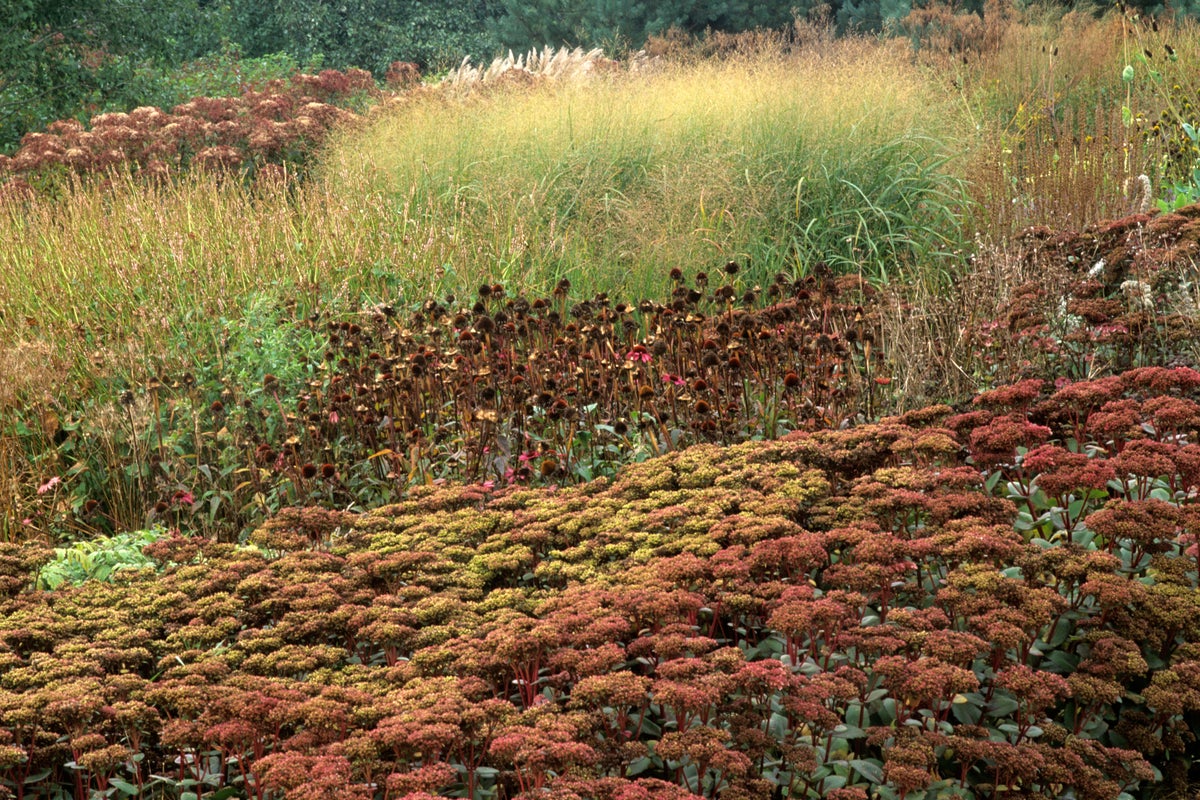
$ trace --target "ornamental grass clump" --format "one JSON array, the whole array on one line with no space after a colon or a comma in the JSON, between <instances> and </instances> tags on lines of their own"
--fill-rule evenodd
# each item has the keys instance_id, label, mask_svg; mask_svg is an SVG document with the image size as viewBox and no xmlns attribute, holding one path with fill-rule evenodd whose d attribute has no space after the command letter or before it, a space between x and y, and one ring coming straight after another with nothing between
<instances>
[{"instance_id":1,"label":"ornamental grass clump","mask_svg":"<svg viewBox=\"0 0 1200 800\"><path fill-rule=\"evenodd\" d=\"M1192 719L1200 710L1200 625L1196 536L1200 419L1177 413L1159 431L1155 416L1200 400L1200 372L1152 367L1061 387L1025 382L982 395L973 411L932 407L844 430L796 431L776 441L683 447L576 487L429 484L367 514L300 508L270 519L244 547L171 532L144 549L154 566L47 592L33 587L47 553L30 546L4 545L0 567L9 579L0 606L0 782L22 799L110 791L146 798L203 791L264 798L355 797L587 798L920 797L932 792L988 800L1014 794L1134 799L1185 786L1197 755ZM998 421L994 434L967 446L972 431ZM1115 403L1130 429L1096 409Z\"/></svg>"},{"instance_id":2,"label":"ornamental grass clump","mask_svg":"<svg viewBox=\"0 0 1200 800\"><path fill-rule=\"evenodd\" d=\"M930 88L900 43L851 38L843 42L787 53L779 47L689 65L633 59L627 71L581 53L567 72L587 69L588 80L538 80L541 68L502 70L501 90L463 92L460 78L473 86L475 70L458 71L437 90L384 106L366 128L333 143L323 174L342 190L383 194L402 213L405 235L425 244L416 256L426 274L446 274L462 286L491 281L551 284L564 276L587 291L615 291L616 275L633 294L652 295L664 289L663 268L736 260L746 265L750 281L765 283L776 271L801 272L822 259L841 273L859 273L882 281L902 276L946 275L961 242L965 189L950 169L950 145L929 121ZM546 62L552 72L563 51Z\"/></svg>"}]
</instances>

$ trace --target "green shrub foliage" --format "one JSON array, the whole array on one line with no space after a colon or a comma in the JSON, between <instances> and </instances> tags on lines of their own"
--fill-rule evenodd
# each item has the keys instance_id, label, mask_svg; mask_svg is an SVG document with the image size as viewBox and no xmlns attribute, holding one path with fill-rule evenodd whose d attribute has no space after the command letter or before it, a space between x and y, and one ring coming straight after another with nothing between
<instances>
[{"instance_id":1,"label":"green shrub foliage","mask_svg":"<svg viewBox=\"0 0 1200 800\"><path fill-rule=\"evenodd\" d=\"M1157 782L1182 784L1197 753L1193 724L1200 709L1196 491L1200 486L1200 372L1152 367L1055 387L1034 378L987 392L960 413L940 405L843 431L797 432L778 442L694 446L626 468L614 479L557 489L431 486L415 489L401 502L361 515L310 508L283 511L254 533L250 548L173 535L145 547L155 566L49 592L30 590L47 555L30 544L0 550L0 781L20 797L120 790L121 796L374 797L922 797L1146 797Z\"/></svg>"},{"instance_id":2,"label":"green shrub foliage","mask_svg":"<svg viewBox=\"0 0 1200 800\"><path fill-rule=\"evenodd\" d=\"M278 0L268 3L241 1L220 4L193 0L134 0L116 3L18 1L5 5L5 23L0 42L0 152L14 149L24 133L41 130L53 121L69 117L84 119L98 112L126 112L139 106L171 107L195 94L236 95L259 80L285 78L300 65L312 68L366 68L382 79L393 60L415 62L423 69L445 69L469 54L483 60L497 50L485 28L486 6L481 1L449 4L400 0L359 0L349 3L312 0Z\"/></svg>"},{"instance_id":3,"label":"green shrub foliage","mask_svg":"<svg viewBox=\"0 0 1200 800\"><path fill-rule=\"evenodd\" d=\"M558 46L562 44L596 46L640 46L650 36L675 28L694 33L702 33L707 29L738 31L761 27L779 27L791 21L793 4L776 2L754 3L743 0L679 0L649 4L627 0L616 2L608 0L503 0L501 12L495 24L496 37L505 45L516 48Z\"/></svg>"},{"instance_id":4,"label":"green shrub foliage","mask_svg":"<svg viewBox=\"0 0 1200 800\"><path fill-rule=\"evenodd\" d=\"M480 0L446 3L423 0L353 0L344 3L327 0L277 0L265 3L252 0L235 0L230 4L232 30L249 55L285 52L302 61L320 57L326 65L343 68L351 66L368 69L381 78L392 60L412 61L424 68L441 69L457 64L467 53L479 58L489 57L495 49L484 27L488 5Z\"/></svg>"},{"instance_id":5,"label":"green shrub foliage","mask_svg":"<svg viewBox=\"0 0 1200 800\"><path fill-rule=\"evenodd\" d=\"M104 3L78 1L14 0L4 5L4 23L0 38L0 149L12 148L24 132L39 130L54 120L115 105L144 105L147 101L137 96L144 80L138 67L150 63L171 67L220 49L223 28L218 5L190 0L164 0Z\"/></svg>"}]
</instances>

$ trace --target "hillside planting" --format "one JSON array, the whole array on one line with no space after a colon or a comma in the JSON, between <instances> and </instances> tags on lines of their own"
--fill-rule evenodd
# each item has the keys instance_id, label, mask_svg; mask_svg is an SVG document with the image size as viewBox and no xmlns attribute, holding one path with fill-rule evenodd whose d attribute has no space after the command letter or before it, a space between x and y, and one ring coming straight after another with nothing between
<instances>
[{"instance_id":1,"label":"hillside planting","mask_svg":"<svg viewBox=\"0 0 1200 800\"><path fill-rule=\"evenodd\" d=\"M362 72L325 71L174 106L58 123L0 163L0 797L30 798L624 800L635 798L1148 799L1195 793L1200 695L1196 497L1200 496L1200 209L1191 65L1200 41L1193 24L1138 16L1020 13L994 2L982 17L920 7L900 27L910 39L837 38L816 18L773 33L662 36L628 59L549 48L417 82L413 66L398 63L386 88Z\"/></svg>"}]
</instances>

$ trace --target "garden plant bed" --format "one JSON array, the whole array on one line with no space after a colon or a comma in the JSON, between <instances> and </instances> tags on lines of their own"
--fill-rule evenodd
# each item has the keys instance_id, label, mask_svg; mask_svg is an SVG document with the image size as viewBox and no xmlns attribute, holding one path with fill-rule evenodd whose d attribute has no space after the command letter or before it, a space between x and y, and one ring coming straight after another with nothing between
<instances>
[{"instance_id":1,"label":"garden plant bed","mask_svg":"<svg viewBox=\"0 0 1200 800\"><path fill-rule=\"evenodd\" d=\"M255 532L248 547L171 535L146 548L155 566L52 592L28 590L47 554L33 545L5 546L0 711L6 733L0 756L7 787L24 798L86 788L152 795L165 789L258 797L423 797L448 789L478 797L806 797L1004 796L1106 798L1143 795L1156 782L1186 783L1200 701L1200 596L1197 592L1196 491L1200 484L1200 374L1190 369L1144 368L1056 389L1035 379L985 393L963 414L941 405L843 431L792 434L780 441L690 447L575 488L489 490L482 486L418 488L403 502L358 515L312 509L286 510Z\"/></svg>"},{"instance_id":2,"label":"garden plant bed","mask_svg":"<svg viewBox=\"0 0 1200 800\"><path fill-rule=\"evenodd\" d=\"M1138 12L1038 14L992 0L982 15L922 4L896 27L908 37L835 36L829 17L796 18L787 30L651 37L645 51L612 61L599 50L546 48L427 78L403 61L382 75L225 51L144 76L162 108L87 109L24 137L0 162L0 797L34 800L430 800L796 800L1177 800L1200 787L1200 153L1193 64L1200 63L1200 25Z\"/></svg>"}]
</instances>

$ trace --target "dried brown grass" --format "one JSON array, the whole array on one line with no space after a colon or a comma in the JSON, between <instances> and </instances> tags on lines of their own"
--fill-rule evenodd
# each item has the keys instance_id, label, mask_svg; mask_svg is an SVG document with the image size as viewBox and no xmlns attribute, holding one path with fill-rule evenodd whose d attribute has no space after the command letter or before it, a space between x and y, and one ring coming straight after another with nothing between
<instances>
[{"instance_id":1,"label":"dried brown grass","mask_svg":"<svg viewBox=\"0 0 1200 800\"><path fill-rule=\"evenodd\" d=\"M913 38L916 59L947 82L946 90L958 96L960 133L967 145L962 168L976 202L975 228L988 241L999 241L1037 223L1071 230L1133 211L1141 199L1126 190L1140 174L1155 176L1161 150L1123 120L1122 106L1154 105L1121 82L1120 73L1127 57L1128 21L1116 13L1099 18L1075 11L1057 15L1036 9L1019 11L1003 0L990 0L983 16L954 13L940 3L914 9L901 26Z\"/></svg>"},{"instance_id":2,"label":"dried brown grass","mask_svg":"<svg viewBox=\"0 0 1200 800\"><path fill-rule=\"evenodd\" d=\"M987 324L1001 321L1015 288L1035 283L1050 290L1065 285L1067 273L1032 256L1018 240L1007 240L999 244L978 242L976 254L950 287L916 283L887 286L880 313L883 347L891 362L893 401L900 412L930 404L969 397L1009 376L994 375L997 365L987 363L977 348L973 336Z\"/></svg>"},{"instance_id":3,"label":"dried brown grass","mask_svg":"<svg viewBox=\"0 0 1200 800\"><path fill-rule=\"evenodd\" d=\"M1018 16L1010 0L987 0L983 14L956 13L951 6L936 2L914 7L907 16L900 21L900 30L913 41L917 56L921 63L940 70L956 70L961 63L968 63L971 58L996 53Z\"/></svg>"},{"instance_id":4,"label":"dried brown grass","mask_svg":"<svg viewBox=\"0 0 1200 800\"><path fill-rule=\"evenodd\" d=\"M66 378L67 368L56 355L56 349L46 342L34 339L21 339L0 348L0 413L30 404L53 394Z\"/></svg>"},{"instance_id":5,"label":"dried brown grass","mask_svg":"<svg viewBox=\"0 0 1200 800\"><path fill-rule=\"evenodd\" d=\"M780 29L757 29L733 33L709 30L700 35L673 28L648 38L643 51L647 57L681 64L701 61L714 58L760 58L764 56L785 56L801 54L808 56L824 54L840 45L832 17L832 9L828 4L822 3L813 7L807 16L796 16L791 25Z\"/></svg>"},{"instance_id":6,"label":"dried brown grass","mask_svg":"<svg viewBox=\"0 0 1200 800\"><path fill-rule=\"evenodd\" d=\"M1134 186L1139 175L1153 173L1156 155L1152 148L1132 139L1122 123L1120 108L1109 105L1093 108L1090 114L1077 114L1070 108L1057 118L1044 117L1032 121L1014 137L1001 135L980 144L963 167L979 209L976 214L977 228L991 240L1006 239L1033 225L1047 225L1056 229L1077 230L1101 220L1123 216L1139 209L1144 200L1143 193Z\"/></svg>"}]
</instances>

